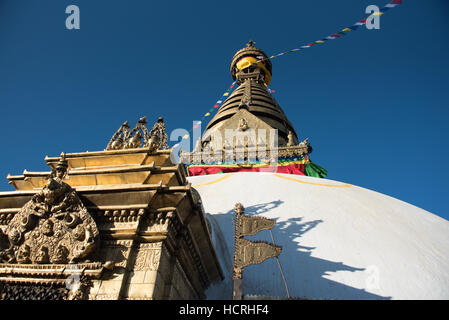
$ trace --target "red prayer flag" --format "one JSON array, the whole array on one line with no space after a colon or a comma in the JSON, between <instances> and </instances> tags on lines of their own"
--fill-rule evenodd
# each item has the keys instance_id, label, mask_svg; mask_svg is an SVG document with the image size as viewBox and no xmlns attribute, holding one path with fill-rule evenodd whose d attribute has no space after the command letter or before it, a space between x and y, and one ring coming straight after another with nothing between
<instances>
[{"instance_id":1,"label":"red prayer flag","mask_svg":"<svg viewBox=\"0 0 449 320\"><path fill-rule=\"evenodd\" d=\"M220 105L216 104L212 107L217 108L219 108L219 106Z\"/></svg>"}]
</instances>

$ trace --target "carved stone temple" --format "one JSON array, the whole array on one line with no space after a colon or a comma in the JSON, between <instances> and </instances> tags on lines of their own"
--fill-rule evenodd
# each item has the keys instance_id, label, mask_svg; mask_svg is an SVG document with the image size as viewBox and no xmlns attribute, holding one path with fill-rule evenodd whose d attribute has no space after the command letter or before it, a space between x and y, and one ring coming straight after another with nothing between
<instances>
[{"instance_id":1,"label":"carved stone temple","mask_svg":"<svg viewBox=\"0 0 449 320\"><path fill-rule=\"evenodd\" d=\"M125 122L112 138L105 151L64 154L58 157L45 157L49 172L26 172L18 176L7 176L16 191L0 193L0 299L204 299L206 288L213 282L223 280L222 271L211 241L210 231L199 195L186 180L186 173L183 165L174 165L170 159L163 119L159 119L151 130L146 129L146 118L141 118L133 131Z\"/></svg>"}]
</instances>

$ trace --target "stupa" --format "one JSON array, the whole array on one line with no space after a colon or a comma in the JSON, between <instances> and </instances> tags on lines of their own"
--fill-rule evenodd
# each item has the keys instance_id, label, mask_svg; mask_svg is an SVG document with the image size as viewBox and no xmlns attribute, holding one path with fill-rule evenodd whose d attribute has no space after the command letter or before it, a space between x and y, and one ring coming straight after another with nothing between
<instances>
[{"instance_id":1,"label":"stupa","mask_svg":"<svg viewBox=\"0 0 449 320\"><path fill-rule=\"evenodd\" d=\"M240 85L228 98L208 125L202 138L201 147L188 154L183 154L189 176L188 180L201 196L211 227L212 237L225 277L224 281L211 286L206 293L208 299L230 299L233 295L233 268L235 204L240 202L245 208L246 214L252 217L264 217L276 221L274 228L260 232L251 239L283 246L281 254L262 263L246 267L243 272L241 290L244 299L449 299L449 221L417 207L394 198L344 182L325 179L326 171L309 160L311 146L307 140L299 143L295 130L266 87L271 82L272 66L265 53L250 43L236 53L231 63L231 75ZM277 146L269 137L233 144L235 138L226 139L224 132L230 130L247 132L252 129L278 130ZM266 150L267 160L274 154L278 159L265 162L258 150Z\"/></svg>"},{"instance_id":2,"label":"stupa","mask_svg":"<svg viewBox=\"0 0 449 320\"><path fill-rule=\"evenodd\" d=\"M0 299L232 299L235 264L236 225L241 223L239 269L241 273L240 296L244 299L449 299L449 221L403 201L347 183L325 179L326 170L310 161L312 148L307 138L300 143L295 129L268 89L272 74L272 64L265 54L251 42L235 54L231 62L231 75L240 85L227 99L212 119L192 152L181 152L182 163L174 163L174 150L168 147L164 119L160 118L148 130L146 118L141 118L132 130L128 122L123 123L102 151L64 154L44 158L50 170L46 172L29 172L7 177L16 191L0 192ZM261 245L247 251L243 246L252 242ZM262 261L264 249L271 248L269 259ZM239 218L236 224L234 208L238 208Z\"/></svg>"}]
</instances>

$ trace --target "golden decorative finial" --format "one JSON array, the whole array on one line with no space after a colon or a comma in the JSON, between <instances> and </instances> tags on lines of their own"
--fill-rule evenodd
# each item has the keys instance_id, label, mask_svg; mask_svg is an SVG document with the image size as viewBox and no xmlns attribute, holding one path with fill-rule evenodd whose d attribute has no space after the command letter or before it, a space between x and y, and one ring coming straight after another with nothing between
<instances>
[{"instance_id":1,"label":"golden decorative finial","mask_svg":"<svg viewBox=\"0 0 449 320\"><path fill-rule=\"evenodd\" d=\"M243 205L240 203L236 203L234 207L235 212L239 215L244 214L245 209Z\"/></svg>"}]
</instances>

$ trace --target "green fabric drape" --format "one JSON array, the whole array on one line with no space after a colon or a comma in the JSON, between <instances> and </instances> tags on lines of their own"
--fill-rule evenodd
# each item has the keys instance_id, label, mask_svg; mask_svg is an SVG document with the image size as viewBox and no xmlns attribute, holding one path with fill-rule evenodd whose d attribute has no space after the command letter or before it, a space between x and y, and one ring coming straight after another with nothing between
<instances>
[{"instance_id":1,"label":"green fabric drape","mask_svg":"<svg viewBox=\"0 0 449 320\"><path fill-rule=\"evenodd\" d=\"M305 174L308 176L320 178L322 178L326 177L327 173L327 170L311 161L309 163L305 164Z\"/></svg>"}]
</instances>

